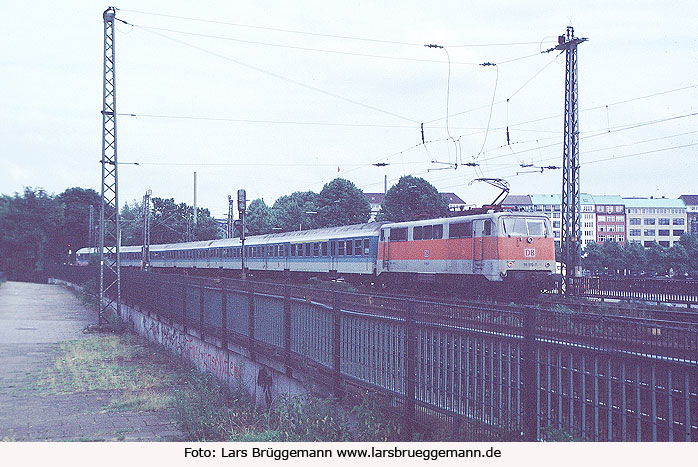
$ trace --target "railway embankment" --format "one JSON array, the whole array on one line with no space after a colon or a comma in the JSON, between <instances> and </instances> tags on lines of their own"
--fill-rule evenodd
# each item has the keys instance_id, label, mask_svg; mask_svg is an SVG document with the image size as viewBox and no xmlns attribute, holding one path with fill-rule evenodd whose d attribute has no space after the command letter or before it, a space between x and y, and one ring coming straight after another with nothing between
<instances>
[{"instance_id":1,"label":"railway embankment","mask_svg":"<svg viewBox=\"0 0 698 467\"><path fill-rule=\"evenodd\" d=\"M184 434L176 427L174 387L183 370L169 353L132 334L102 334L83 332L95 319L94 312L88 310L73 293L58 285L6 282L0 288L0 408L0 441L171 441L184 440Z\"/></svg>"}]
</instances>

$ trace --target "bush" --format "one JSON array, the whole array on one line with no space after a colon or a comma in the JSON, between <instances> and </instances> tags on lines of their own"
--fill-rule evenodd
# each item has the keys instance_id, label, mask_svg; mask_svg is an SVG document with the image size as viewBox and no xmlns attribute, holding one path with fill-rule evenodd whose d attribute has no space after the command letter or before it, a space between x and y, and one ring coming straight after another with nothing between
<instances>
[{"instance_id":1,"label":"bush","mask_svg":"<svg viewBox=\"0 0 698 467\"><path fill-rule=\"evenodd\" d=\"M391 417L387 416L378 409L375 395L372 393L368 393L361 399L361 403L353 408L351 412L356 418L356 424L355 428L357 440L364 442L376 442L399 441L404 431L401 421L396 417Z\"/></svg>"},{"instance_id":2,"label":"bush","mask_svg":"<svg viewBox=\"0 0 698 467\"><path fill-rule=\"evenodd\" d=\"M301 441L305 442L320 441L338 442L351 440L348 421L336 402L331 399L324 399L303 395L285 395L280 397L274 405L269 417L269 426L274 432L278 432L280 437L279 441Z\"/></svg>"}]
</instances>

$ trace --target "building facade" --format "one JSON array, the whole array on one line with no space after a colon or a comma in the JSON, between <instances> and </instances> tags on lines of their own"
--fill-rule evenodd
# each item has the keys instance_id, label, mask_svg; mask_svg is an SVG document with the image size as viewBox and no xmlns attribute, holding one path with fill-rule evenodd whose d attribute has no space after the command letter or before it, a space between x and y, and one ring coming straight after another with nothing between
<instances>
[{"instance_id":1,"label":"building facade","mask_svg":"<svg viewBox=\"0 0 698 467\"><path fill-rule=\"evenodd\" d=\"M625 204L627 216L627 238L629 242L637 242L648 248L655 242L664 247L673 247L687 228L687 209L683 200L679 199L655 198L622 198Z\"/></svg>"},{"instance_id":2,"label":"building facade","mask_svg":"<svg viewBox=\"0 0 698 467\"><path fill-rule=\"evenodd\" d=\"M593 199L595 204L596 226L596 242L600 244L609 241L614 241L619 244L624 245L626 241L626 212L624 201L620 196L598 195L594 195Z\"/></svg>"},{"instance_id":3,"label":"building facade","mask_svg":"<svg viewBox=\"0 0 698 467\"><path fill-rule=\"evenodd\" d=\"M685 202L687 213L687 231L693 235L698 235L698 195L683 195L678 198Z\"/></svg>"}]
</instances>

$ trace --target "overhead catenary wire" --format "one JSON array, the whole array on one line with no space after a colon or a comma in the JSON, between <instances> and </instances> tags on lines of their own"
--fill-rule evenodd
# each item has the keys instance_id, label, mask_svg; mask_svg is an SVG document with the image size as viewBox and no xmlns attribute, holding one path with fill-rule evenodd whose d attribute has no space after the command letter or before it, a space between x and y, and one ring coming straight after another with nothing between
<instances>
[{"instance_id":1,"label":"overhead catenary wire","mask_svg":"<svg viewBox=\"0 0 698 467\"><path fill-rule=\"evenodd\" d=\"M424 44L411 42L352 36L296 30L254 25L186 16L168 14L138 10L117 8L118 11L182 20L237 27L243 28L286 33L330 38L347 40L379 43L396 45L417 46L421 47ZM446 45L449 47L457 47L461 48L476 47L504 47L528 45L539 45L541 41L522 41L518 42L490 43L454 44Z\"/></svg>"},{"instance_id":2,"label":"overhead catenary wire","mask_svg":"<svg viewBox=\"0 0 698 467\"><path fill-rule=\"evenodd\" d=\"M396 113L382 109L372 105L357 101L317 87L309 85L274 72L269 71L261 68L204 48L166 35L155 31L151 31L142 27L140 29L149 33L180 44L238 65L281 80L319 93L375 111L417 124L421 123L420 122Z\"/></svg>"}]
</instances>

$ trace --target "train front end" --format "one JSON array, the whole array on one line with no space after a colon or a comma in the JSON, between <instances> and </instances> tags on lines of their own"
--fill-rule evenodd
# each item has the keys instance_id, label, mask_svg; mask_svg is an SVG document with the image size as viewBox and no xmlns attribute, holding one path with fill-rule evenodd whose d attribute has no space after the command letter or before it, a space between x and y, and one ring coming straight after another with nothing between
<instances>
[{"instance_id":1,"label":"train front end","mask_svg":"<svg viewBox=\"0 0 698 467\"><path fill-rule=\"evenodd\" d=\"M555 256L555 244L550 222L546 216L532 213L512 213L502 213L499 217L499 225L500 229L498 254L500 267L500 276L502 281L522 290L538 290L554 288L556 267Z\"/></svg>"}]
</instances>

